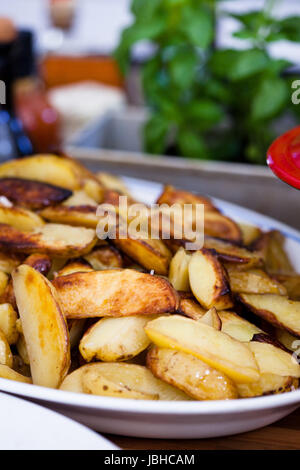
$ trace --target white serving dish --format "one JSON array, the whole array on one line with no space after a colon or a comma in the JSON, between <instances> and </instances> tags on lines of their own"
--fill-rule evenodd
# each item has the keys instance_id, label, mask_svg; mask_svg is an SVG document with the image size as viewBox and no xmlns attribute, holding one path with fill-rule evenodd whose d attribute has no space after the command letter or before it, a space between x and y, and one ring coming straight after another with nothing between
<instances>
[{"instance_id":1,"label":"white serving dish","mask_svg":"<svg viewBox=\"0 0 300 470\"><path fill-rule=\"evenodd\" d=\"M0 393L0 450L116 450L119 448L113 444L102 436L92 431L86 427L62 415L23 399L17 398L7 394Z\"/></svg>"},{"instance_id":2,"label":"white serving dish","mask_svg":"<svg viewBox=\"0 0 300 470\"><path fill-rule=\"evenodd\" d=\"M184 402L166 402L133 400L94 396L61 391L0 379L0 390L33 400L73 418L98 431L123 435L150 438L204 438L221 436L250 431L271 424L297 409L300 404L300 390L278 395L255 398L224 401ZM286 248L296 268L300 268L300 233L286 225L252 211L221 200L215 200L216 204L226 213L237 220L255 224L264 229L279 229L286 237ZM145 202L150 203L154 201L161 190L161 185L131 178L125 178L135 196Z\"/></svg>"}]
</instances>

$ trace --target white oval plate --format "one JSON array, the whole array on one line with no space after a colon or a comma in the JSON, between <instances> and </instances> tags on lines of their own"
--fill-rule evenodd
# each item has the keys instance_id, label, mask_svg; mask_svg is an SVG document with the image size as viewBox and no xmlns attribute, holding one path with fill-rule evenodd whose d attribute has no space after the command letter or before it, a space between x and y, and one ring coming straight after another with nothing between
<instances>
[{"instance_id":1,"label":"white oval plate","mask_svg":"<svg viewBox=\"0 0 300 470\"><path fill-rule=\"evenodd\" d=\"M274 422L294 411L300 404L300 389L286 394L247 399L223 401L185 402L168 402L133 400L93 396L62 391L0 379L0 390L31 399L36 401L73 418L98 431L129 436L157 438L204 438L222 436L249 431L265 426ZM286 248L296 268L300 268L300 233L286 225L252 211L221 200L215 200L216 204L227 214L237 220L255 224L265 230L278 229L286 236ZM161 190L161 185L130 178L125 178L134 196L148 203L153 202Z\"/></svg>"},{"instance_id":2,"label":"white oval plate","mask_svg":"<svg viewBox=\"0 0 300 470\"><path fill-rule=\"evenodd\" d=\"M0 393L0 450L117 450L118 448L108 440L76 422L59 414L31 402L2 393Z\"/></svg>"}]
</instances>

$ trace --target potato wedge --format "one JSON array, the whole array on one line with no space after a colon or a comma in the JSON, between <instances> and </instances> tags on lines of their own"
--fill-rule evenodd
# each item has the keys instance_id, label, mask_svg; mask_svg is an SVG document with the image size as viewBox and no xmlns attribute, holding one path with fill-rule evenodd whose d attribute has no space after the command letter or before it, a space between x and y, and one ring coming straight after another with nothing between
<instances>
[{"instance_id":1,"label":"potato wedge","mask_svg":"<svg viewBox=\"0 0 300 470\"><path fill-rule=\"evenodd\" d=\"M273 345L268 343L252 341L253 342L248 343L248 346L254 355L260 371L262 374L269 373L287 377L288 376L299 378L300 376L300 366L297 362L292 356L292 355Z\"/></svg>"},{"instance_id":2,"label":"potato wedge","mask_svg":"<svg viewBox=\"0 0 300 470\"><path fill-rule=\"evenodd\" d=\"M12 305L8 303L3 303L5 304L0 304L0 329L4 334L9 344L11 345L16 343L19 335L16 324L18 316Z\"/></svg>"},{"instance_id":3,"label":"potato wedge","mask_svg":"<svg viewBox=\"0 0 300 470\"><path fill-rule=\"evenodd\" d=\"M287 293L286 288L262 270L260 269L245 271L242 272L238 270L234 269L228 269L229 281L230 287L232 292L240 293L261 294L271 294L286 295Z\"/></svg>"},{"instance_id":4,"label":"potato wedge","mask_svg":"<svg viewBox=\"0 0 300 470\"><path fill-rule=\"evenodd\" d=\"M18 207L13 207L9 208L0 205L0 224L7 224L15 228L25 232L29 232L37 228L42 227L45 223L41 217L35 213L26 209Z\"/></svg>"},{"instance_id":5,"label":"potato wedge","mask_svg":"<svg viewBox=\"0 0 300 470\"><path fill-rule=\"evenodd\" d=\"M256 226L243 223L238 223L238 225L242 233L242 242L244 246L246 246L250 245L254 242L261 236L262 232L260 228Z\"/></svg>"},{"instance_id":6,"label":"potato wedge","mask_svg":"<svg viewBox=\"0 0 300 470\"><path fill-rule=\"evenodd\" d=\"M113 247L108 245L107 246L96 246L93 251L89 253L84 257L86 261L88 261L95 270L99 270L115 268L122 268L123 264L122 256L120 254L118 250Z\"/></svg>"},{"instance_id":7,"label":"potato wedge","mask_svg":"<svg viewBox=\"0 0 300 470\"><path fill-rule=\"evenodd\" d=\"M68 318L82 318L112 316L145 315L158 314L168 312L172 312L177 308L178 302L178 297L176 292L166 280L160 277L138 272L138 271L126 269L121 270L110 270L81 273L74 273L67 276L57 277L53 282L61 300L64 312Z\"/></svg>"},{"instance_id":8,"label":"potato wedge","mask_svg":"<svg viewBox=\"0 0 300 470\"><path fill-rule=\"evenodd\" d=\"M172 205L176 203L181 205L188 204L204 204L206 211L214 211L218 212L218 210L213 204L210 199L202 196L196 195L187 191L177 189L172 186L168 185L164 187L163 193L159 197L156 204L163 204Z\"/></svg>"},{"instance_id":9,"label":"potato wedge","mask_svg":"<svg viewBox=\"0 0 300 470\"><path fill-rule=\"evenodd\" d=\"M41 182L20 178L6 177L8 178L0 178L0 195L7 197L11 201L18 206L19 206L32 210L37 210L49 206L61 203L72 196L72 192L67 189L53 185Z\"/></svg>"},{"instance_id":10,"label":"potato wedge","mask_svg":"<svg viewBox=\"0 0 300 470\"><path fill-rule=\"evenodd\" d=\"M109 189L117 192L120 194L130 196L130 192L121 178L115 175L108 173L102 172L98 172L96 175L97 178L103 186L107 189Z\"/></svg>"},{"instance_id":11,"label":"potato wedge","mask_svg":"<svg viewBox=\"0 0 300 470\"><path fill-rule=\"evenodd\" d=\"M145 367L137 364L128 364L121 362L123 363L94 363L83 366L73 372L66 377L60 388L61 390L77 392L78 393L83 392L82 377L85 372L90 369L93 369L110 381L124 386L129 389L138 392L151 395L158 396L160 400L168 400L172 401L185 400L190 400L190 397L178 389L154 377L152 373Z\"/></svg>"},{"instance_id":12,"label":"potato wedge","mask_svg":"<svg viewBox=\"0 0 300 470\"><path fill-rule=\"evenodd\" d=\"M260 377L259 381L249 384L237 384L237 390L240 398L248 398L267 395L284 393L292 390L298 387L297 380L292 377L287 377L269 373L263 373Z\"/></svg>"},{"instance_id":13,"label":"potato wedge","mask_svg":"<svg viewBox=\"0 0 300 470\"><path fill-rule=\"evenodd\" d=\"M195 320L200 320L205 314L207 310L203 308L194 300L190 298L185 298L180 295L180 303L177 312Z\"/></svg>"},{"instance_id":14,"label":"potato wedge","mask_svg":"<svg viewBox=\"0 0 300 470\"><path fill-rule=\"evenodd\" d=\"M285 238L280 232L274 230L263 234L252 244L252 248L258 252L259 252L264 261L267 272L277 274L291 274L296 273L289 258L284 248Z\"/></svg>"},{"instance_id":15,"label":"potato wedge","mask_svg":"<svg viewBox=\"0 0 300 470\"><path fill-rule=\"evenodd\" d=\"M248 346L232 338L228 335L209 326L203 323L176 315L171 316L158 318L150 322L146 325L145 330L150 339L158 346L164 348L169 348L191 354L200 359L208 365L221 371L238 383L247 383L259 380L259 374L258 367L252 353L250 355Z\"/></svg>"},{"instance_id":16,"label":"potato wedge","mask_svg":"<svg viewBox=\"0 0 300 470\"><path fill-rule=\"evenodd\" d=\"M204 314L198 321L202 322L212 327L217 330L221 330L222 324L221 320L218 314L216 309L213 307Z\"/></svg>"},{"instance_id":17,"label":"potato wedge","mask_svg":"<svg viewBox=\"0 0 300 470\"><path fill-rule=\"evenodd\" d=\"M8 253L0 252L0 270L8 274L10 274L18 265L22 263L23 256L10 253Z\"/></svg>"},{"instance_id":18,"label":"potato wedge","mask_svg":"<svg viewBox=\"0 0 300 470\"><path fill-rule=\"evenodd\" d=\"M155 317L137 315L135 316L116 318L103 318L96 323L85 333L80 342L79 350L83 358L88 362L97 359L106 362L126 361L136 356L150 345L150 341L144 330L147 323Z\"/></svg>"},{"instance_id":19,"label":"potato wedge","mask_svg":"<svg viewBox=\"0 0 300 470\"><path fill-rule=\"evenodd\" d=\"M95 200L89 196L88 196L84 190L77 190L73 192L71 196L62 203L63 206L71 207L80 206L93 206L97 207L97 204Z\"/></svg>"},{"instance_id":20,"label":"potato wedge","mask_svg":"<svg viewBox=\"0 0 300 470\"><path fill-rule=\"evenodd\" d=\"M103 396L107 396L111 397L132 399L147 400L159 400L159 394L151 394L138 391L128 388L128 386L124 386L119 380L115 381L109 380L102 372L98 370L93 367L85 370L82 374L82 383L83 391L90 394Z\"/></svg>"},{"instance_id":21,"label":"potato wedge","mask_svg":"<svg viewBox=\"0 0 300 470\"><path fill-rule=\"evenodd\" d=\"M99 221L99 218L96 214L96 206L91 205L81 206L74 206L59 205L52 207L48 207L41 211L40 214L45 220L52 222L61 224L65 224L73 226L79 226L83 227L96 229L97 225Z\"/></svg>"},{"instance_id":22,"label":"potato wedge","mask_svg":"<svg viewBox=\"0 0 300 470\"><path fill-rule=\"evenodd\" d=\"M77 162L54 155L36 155L34 156L10 161L3 163L0 167L0 177L13 177L33 180L56 185L70 190L81 189L83 176L77 165Z\"/></svg>"},{"instance_id":23,"label":"potato wedge","mask_svg":"<svg viewBox=\"0 0 300 470\"><path fill-rule=\"evenodd\" d=\"M284 274L276 274L275 277L280 284L283 285L286 290L288 297L292 300L300 300L300 275L298 274L292 274L288 275Z\"/></svg>"},{"instance_id":24,"label":"potato wedge","mask_svg":"<svg viewBox=\"0 0 300 470\"><path fill-rule=\"evenodd\" d=\"M0 296L2 297L6 289L8 282L8 276L5 272L1 271L0 272Z\"/></svg>"},{"instance_id":25,"label":"potato wedge","mask_svg":"<svg viewBox=\"0 0 300 470\"><path fill-rule=\"evenodd\" d=\"M234 383L222 373L211 367L194 356L176 350L153 347L148 353L147 358L147 366L156 377L178 388L196 400L216 400L237 398L237 391Z\"/></svg>"},{"instance_id":26,"label":"potato wedge","mask_svg":"<svg viewBox=\"0 0 300 470\"><path fill-rule=\"evenodd\" d=\"M215 238L206 236L204 242L204 248L211 249L215 250L220 260L224 262L231 263L244 269L249 269L254 267L261 266L262 262L262 258L259 252L252 251L233 243Z\"/></svg>"},{"instance_id":27,"label":"potato wedge","mask_svg":"<svg viewBox=\"0 0 300 470\"><path fill-rule=\"evenodd\" d=\"M203 249L193 254L189 263L189 279L191 290L196 298L202 306L208 309L214 307L219 310L230 308L234 305L231 297L227 274L223 267L213 252L206 249Z\"/></svg>"},{"instance_id":28,"label":"potato wedge","mask_svg":"<svg viewBox=\"0 0 300 470\"><path fill-rule=\"evenodd\" d=\"M231 219L218 212L214 211L209 212L205 210L204 219L204 231L205 235L224 239L236 242L242 242L242 234L240 229L238 225Z\"/></svg>"},{"instance_id":29,"label":"potato wedge","mask_svg":"<svg viewBox=\"0 0 300 470\"><path fill-rule=\"evenodd\" d=\"M30 378L23 375L15 371L11 368L5 365L1 364L0 365L0 378L2 378L16 381L26 383L31 384L32 382Z\"/></svg>"},{"instance_id":30,"label":"potato wedge","mask_svg":"<svg viewBox=\"0 0 300 470\"><path fill-rule=\"evenodd\" d=\"M58 257L74 257L83 255L87 253L93 248L97 241L96 233L93 229L89 229L82 227L74 227L66 225L54 224L46 224L42 227L35 230L29 233L22 232L8 225L0 224L0 250L6 250L10 252L23 253L29 253L39 252Z\"/></svg>"},{"instance_id":31,"label":"potato wedge","mask_svg":"<svg viewBox=\"0 0 300 470\"><path fill-rule=\"evenodd\" d=\"M55 290L51 283L43 276L30 266L24 265L20 265L12 274L14 290L30 361L31 373L34 384L57 388L64 378L68 370L70 363L70 348L68 331L65 319Z\"/></svg>"},{"instance_id":32,"label":"potato wedge","mask_svg":"<svg viewBox=\"0 0 300 470\"><path fill-rule=\"evenodd\" d=\"M128 237L124 239L118 238L111 241L115 246L132 259L148 270L153 270L157 274L163 275L167 276L170 262L172 257L171 253L162 240L147 238L149 239L142 239L138 238L136 239Z\"/></svg>"},{"instance_id":33,"label":"potato wedge","mask_svg":"<svg viewBox=\"0 0 300 470\"><path fill-rule=\"evenodd\" d=\"M230 311L219 311L218 315L221 320L222 325L221 330L235 339L242 342L250 342L255 335L263 333L263 331L253 324L249 322L235 313Z\"/></svg>"},{"instance_id":34,"label":"potato wedge","mask_svg":"<svg viewBox=\"0 0 300 470\"><path fill-rule=\"evenodd\" d=\"M83 259L78 258L74 260L70 260L63 268L59 270L55 276L55 277L62 276L63 276L77 272L89 272L93 271L93 269L88 262L87 262Z\"/></svg>"},{"instance_id":35,"label":"potato wedge","mask_svg":"<svg viewBox=\"0 0 300 470\"><path fill-rule=\"evenodd\" d=\"M290 300L284 296L269 294L260 295L258 294L239 294L238 298L249 309L258 316L264 319L273 325L277 327L285 329L293 335L300 337L300 302Z\"/></svg>"},{"instance_id":36,"label":"potato wedge","mask_svg":"<svg viewBox=\"0 0 300 470\"><path fill-rule=\"evenodd\" d=\"M85 178L84 181L83 185L83 189L87 196L94 200L97 203L95 204L99 204L103 201L104 197L104 191L105 191L103 186L98 180L98 179L93 176L92 178Z\"/></svg>"},{"instance_id":37,"label":"potato wedge","mask_svg":"<svg viewBox=\"0 0 300 470\"><path fill-rule=\"evenodd\" d=\"M12 368L13 364L13 356L8 342L4 333L0 329L0 364L5 365Z\"/></svg>"},{"instance_id":38,"label":"potato wedge","mask_svg":"<svg viewBox=\"0 0 300 470\"><path fill-rule=\"evenodd\" d=\"M186 252L184 248L180 248L177 252L173 257L170 263L169 274L169 280L175 289L179 291L190 291L189 276L188 266L191 258L191 255Z\"/></svg>"}]
</instances>

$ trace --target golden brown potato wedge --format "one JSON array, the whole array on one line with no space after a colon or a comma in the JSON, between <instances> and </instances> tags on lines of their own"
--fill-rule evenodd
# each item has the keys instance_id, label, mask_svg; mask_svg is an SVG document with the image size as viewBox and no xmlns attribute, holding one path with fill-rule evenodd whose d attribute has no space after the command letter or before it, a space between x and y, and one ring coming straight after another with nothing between
<instances>
[{"instance_id":1,"label":"golden brown potato wedge","mask_svg":"<svg viewBox=\"0 0 300 470\"><path fill-rule=\"evenodd\" d=\"M60 306L59 300L55 290L51 283L43 276L34 269L26 265L21 265L12 273L14 290L20 316L22 323L22 327L30 361L31 372L34 384L46 386L55 388L59 386L67 373L70 363L70 348L68 331L63 312Z\"/></svg>"},{"instance_id":2,"label":"golden brown potato wedge","mask_svg":"<svg viewBox=\"0 0 300 470\"><path fill-rule=\"evenodd\" d=\"M187 298L181 295L180 296L180 303L177 312L195 320L200 320L205 314L207 310L201 307L196 301L191 298Z\"/></svg>"},{"instance_id":3,"label":"golden brown potato wedge","mask_svg":"<svg viewBox=\"0 0 300 470\"><path fill-rule=\"evenodd\" d=\"M211 249L215 250L220 260L224 262L231 263L244 269L249 269L254 267L261 266L262 262L262 258L259 252L251 251L247 249L236 244L223 240L211 237L205 237L204 244L204 248Z\"/></svg>"},{"instance_id":4,"label":"golden brown potato wedge","mask_svg":"<svg viewBox=\"0 0 300 470\"><path fill-rule=\"evenodd\" d=\"M167 276L170 262L172 257L171 253L162 240L147 238L148 239L136 238L131 238L129 237L124 239L118 238L112 241L115 246L132 259L148 270L153 270L157 274L163 275Z\"/></svg>"},{"instance_id":5,"label":"golden brown potato wedge","mask_svg":"<svg viewBox=\"0 0 300 470\"><path fill-rule=\"evenodd\" d=\"M116 318L103 318L96 323L85 333L80 342L79 350L83 358L88 362L97 359L106 362L126 361L136 356L150 345L150 341L144 330L144 328L148 322L154 318L151 316L134 315L136 316Z\"/></svg>"},{"instance_id":6,"label":"golden brown potato wedge","mask_svg":"<svg viewBox=\"0 0 300 470\"><path fill-rule=\"evenodd\" d=\"M260 269L245 271L241 271L234 269L229 268L228 271L230 287L232 292L238 293L261 294L271 294L286 295L287 293L286 288L281 284L277 281L268 275L267 273Z\"/></svg>"},{"instance_id":7,"label":"golden brown potato wedge","mask_svg":"<svg viewBox=\"0 0 300 470\"><path fill-rule=\"evenodd\" d=\"M297 362L292 356L292 355L273 345L268 343L252 341L253 342L248 343L248 346L254 355L260 371L262 374L269 373L287 377L288 376L299 378L300 376L300 366Z\"/></svg>"},{"instance_id":8,"label":"golden brown potato wedge","mask_svg":"<svg viewBox=\"0 0 300 470\"><path fill-rule=\"evenodd\" d=\"M228 335L209 326L201 322L192 320L178 315L158 318L148 323L145 328L147 334L154 344L160 347L174 349L191 354L214 368L221 371L238 383L246 383L256 381L259 379L258 367L253 355L249 349L248 346L234 339Z\"/></svg>"},{"instance_id":9,"label":"golden brown potato wedge","mask_svg":"<svg viewBox=\"0 0 300 470\"><path fill-rule=\"evenodd\" d=\"M215 307L213 307L204 314L198 321L202 322L212 327L217 330L221 330L222 324L221 320L219 316Z\"/></svg>"},{"instance_id":10,"label":"golden brown potato wedge","mask_svg":"<svg viewBox=\"0 0 300 470\"><path fill-rule=\"evenodd\" d=\"M148 353L147 358L147 365L153 374L158 378L178 388L196 400L216 400L237 398L237 392L236 387L232 381L222 373L211 367L196 357L186 353L169 349L153 347Z\"/></svg>"},{"instance_id":11,"label":"golden brown potato wedge","mask_svg":"<svg viewBox=\"0 0 300 470\"><path fill-rule=\"evenodd\" d=\"M287 292L288 297L292 300L300 300L300 275L298 274L289 274L291 275L283 274L276 274L275 277L278 282L282 285L283 285Z\"/></svg>"},{"instance_id":12,"label":"golden brown potato wedge","mask_svg":"<svg viewBox=\"0 0 300 470\"><path fill-rule=\"evenodd\" d=\"M298 380L292 377L284 376L268 373L263 373L258 381L254 383L248 384L237 384L237 388L238 392L240 398L248 398L267 395L284 393L292 390L298 387Z\"/></svg>"},{"instance_id":13,"label":"golden brown potato wedge","mask_svg":"<svg viewBox=\"0 0 300 470\"><path fill-rule=\"evenodd\" d=\"M91 265L95 270L99 270L115 268L122 268L123 264L122 256L117 249L111 246L107 245L97 246L93 250L84 257Z\"/></svg>"},{"instance_id":14,"label":"golden brown potato wedge","mask_svg":"<svg viewBox=\"0 0 300 470\"><path fill-rule=\"evenodd\" d=\"M64 188L41 182L22 178L0 178L0 195L7 197L11 201L18 206L25 207L26 209L37 210L49 206L61 203L72 196L72 192Z\"/></svg>"},{"instance_id":15,"label":"golden brown potato wedge","mask_svg":"<svg viewBox=\"0 0 300 470\"><path fill-rule=\"evenodd\" d=\"M158 314L168 312L172 312L177 308L178 302L178 297L176 292L166 280L160 277L143 273L133 270L126 269L120 270L117 269L82 273L74 273L67 276L57 277L53 282L61 300L64 311L68 318L82 318L112 316L145 315Z\"/></svg>"},{"instance_id":16,"label":"golden brown potato wedge","mask_svg":"<svg viewBox=\"0 0 300 470\"><path fill-rule=\"evenodd\" d=\"M88 262L87 262L83 259L78 258L74 260L70 260L63 268L59 270L55 276L55 277L62 276L63 276L77 272L89 272L93 271L93 269Z\"/></svg>"},{"instance_id":17,"label":"golden brown potato wedge","mask_svg":"<svg viewBox=\"0 0 300 470\"><path fill-rule=\"evenodd\" d=\"M285 238L280 232L274 230L263 234L252 244L252 248L258 252L259 252L264 261L267 272L277 274L291 274L296 273L289 258L284 248Z\"/></svg>"},{"instance_id":18,"label":"golden brown potato wedge","mask_svg":"<svg viewBox=\"0 0 300 470\"><path fill-rule=\"evenodd\" d=\"M39 252L58 257L74 257L83 255L87 253L93 248L97 241L96 233L93 229L89 229L82 227L74 227L66 225L54 224L46 224L42 227L35 230L29 233L22 232L8 225L0 224L0 249L18 253L30 253Z\"/></svg>"},{"instance_id":19,"label":"golden brown potato wedge","mask_svg":"<svg viewBox=\"0 0 300 470\"><path fill-rule=\"evenodd\" d=\"M16 343L19 335L16 324L18 316L12 305L8 303L3 303L5 304L0 304L0 329L4 334L9 344L11 345Z\"/></svg>"},{"instance_id":20,"label":"golden brown potato wedge","mask_svg":"<svg viewBox=\"0 0 300 470\"><path fill-rule=\"evenodd\" d=\"M182 205L187 204L204 204L206 211L214 211L218 212L218 210L208 198L202 196L196 195L187 191L177 189L172 186L168 185L164 187L163 193L159 197L156 204L165 204L169 205L178 204Z\"/></svg>"},{"instance_id":21,"label":"golden brown potato wedge","mask_svg":"<svg viewBox=\"0 0 300 470\"><path fill-rule=\"evenodd\" d=\"M262 334L263 332L260 328L241 317L234 312L228 311L219 311L218 314L221 320L222 325L221 330L225 333L229 335L239 341L244 342L248 342L252 340L255 335Z\"/></svg>"},{"instance_id":22,"label":"golden brown potato wedge","mask_svg":"<svg viewBox=\"0 0 300 470\"><path fill-rule=\"evenodd\" d=\"M105 376L101 370L97 370L95 367L91 367L82 372L82 385L84 393L102 396L106 396L120 398L134 399L145 400L159 400L159 394L151 394L138 391L130 388L122 383L118 380L111 380Z\"/></svg>"},{"instance_id":23,"label":"golden brown potato wedge","mask_svg":"<svg viewBox=\"0 0 300 470\"><path fill-rule=\"evenodd\" d=\"M22 263L23 256L10 253L8 253L0 252L0 270L8 274L10 274L18 265Z\"/></svg>"},{"instance_id":24,"label":"golden brown potato wedge","mask_svg":"<svg viewBox=\"0 0 300 470\"><path fill-rule=\"evenodd\" d=\"M256 226L243 223L238 223L238 225L242 233L242 241L243 245L247 246L252 244L254 242L261 236L262 232L260 228Z\"/></svg>"},{"instance_id":25,"label":"golden brown potato wedge","mask_svg":"<svg viewBox=\"0 0 300 470\"><path fill-rule=\"evenodd\" d=\"M120 194L130 196L129 190L128 189L125 184L121 178L115 175L108 173L102 172L98 172L96 175L97 178L104 187L104 188L118 192Z\"/></svg>"},{"instance_id":26,"label":"golden brown potato wedge","mask_svg":"<svg viewBox=\"0 0 300 470\"><path fill-rule=\"evenodd\" d=\"M300 302L290 300L284 296L269 294L260 295L258 294L239 294L238 299L254 313L268 322L277 327L285 329L296 336L300 337Z\"/></svg>"},{"instance_id":27,"label":"golden brown potato wedge","mask_svg":"<svg viewBox=\"0 0 300 470\"><path fill-rule=\"evenodd\" d=\"M5 365L12 368L13 364L13 356L8 342L4 333L0 329L0 364Z\"/></svg>"},{"instance_id":28,"label":"golden brown potato wedge","mask_svg":"<svg viewBox=\"0 0 300 470\"><path fill-rule=\"evenodd\" d=\"M190 291L188 266L191 258L191 255L186 252L184 248L181 247L173 257L170 263L169 274L169 280L175 289L179 291Z\"/></svg>"},{"instance_id":29,"label":"golden brown potato wedge","mask_svg":"<svg viewBox=\"0 0 300 470\"><path fill-rule=\"evenodd\" d=\"M102 184L98 181L98 179L93 176L89 178L85 178L83 184L83 189L87 196L94 200L96 204L100 204L103 200L104 196L104 188Z\"/></svg>"},{"instance_id":30,"label":"golden brown potato wedge","mask_svg":"<svg viewBox=\"0 0 300 470\"><path fill-rule=\"evenodd\" d=\"M9 280L8 276L5 272L1 271L0 272L0 296L2 297L7 287Z\"/></svg>"},{"instance_id":31,"label":"golden brown potato wedge","mask_svg":"<svg viewBox=\"0 0 300 470\"><path fill-rule=\"evenodd\" d=\"M19 159L6 162L0 166L0 177L13 177L33 180L56 185L60 187L72 190L79 189L82 185L82 181L83 175L77 165L77 162L54 155L36 155L36 156Z\"/></svg>"},{"instance_id":32,"label":"golden brown potato wedge","mask_svg":"<svg viewBox=\"0 0 300 470\"><path fill-rule=\"evenodd\" d=\"M205 210L204 217L204 231L205 235L224 239L236 242L242 242L242 234L240 229L238 225L231 219L218 212L214 211L209 212Z\"/></svg>"},{"instance_id":33,"label":"golden brown potato wedge","mask_svg":"<svg viewBox=\"0 0 300 470\"><path fill-rule=\"evenodd\" d=\"M35 213L26 209L18 207L5 207L0 205L0 224L7 224L15 228L25 232L30 232L35 229L42 227L45 223L41 217Z\"/></svg>"},{"instance_id":34,"label":"golden brown potato wedge","mask_svg":"<svg viewBox=\"0 0 300 470\"><path fill-rule=\"evenodd\" d=\"M97 207L97 203L92 198L88 196L84 190L78 190L73 192L72 196L71 196L62 203L63 206L71 207L82 206L92 206Z\"/></svg>"},{"instance_id":35,"label":"golden brown potato wedge","mask_svg":"<svg viewBox=\"0 0 300 470\"><path fill-rule=\"evenodd\" d=\"M227 274L217 257L211 250L203 249L194 253L193 254L189 263L189 281L192 292L202 306L208 309L214 307L219 310L230 308L233 306L228 280Z\"/></svg>"},{"instance_id":36,"label":"golden brown potato wedge","mask_svg":"<svg viewBox=\"0 0 300 470\"><path fill-rule=\"evenodd\" d=\"M32 382L30 378L23 375L22 375L6 365L0 364L0 378L2 378L16 381L30 384Z\"/></svg>"},{"instance_id":37,"label":"golden brown potato wedge","mask_svg":"<svg viewBox=\"0 0 300 470\"><path fill-rule=\"evenodd\" d=\"M52 222L61 224L65 224L73 226L80 226L88 228L92 228L96 229L97 225L99 221L99 218L96 214L96 206L73 206L59 205L52 207L48 207L41 211L40 214L45 220Z\"/></svg>"}]
</instances>

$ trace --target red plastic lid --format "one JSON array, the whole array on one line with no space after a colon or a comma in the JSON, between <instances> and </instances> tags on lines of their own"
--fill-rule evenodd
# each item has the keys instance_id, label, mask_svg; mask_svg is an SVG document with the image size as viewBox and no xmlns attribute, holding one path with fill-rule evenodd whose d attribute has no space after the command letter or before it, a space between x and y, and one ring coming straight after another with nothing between
<instances>
[{"instance_id":1,"label":"red plastic lid","mask_svg":"<svg viewBox=\"0 0 300 470\"><path fill-rule=\"evenodd\" d=\"M300 189L300 125L279 137L275 140L269 148L267 154L267 162L272 171L282 180L295 188Z\"/></svg>"}]
</instances>

